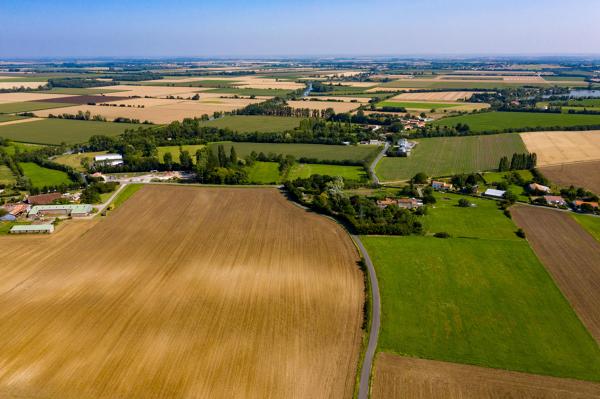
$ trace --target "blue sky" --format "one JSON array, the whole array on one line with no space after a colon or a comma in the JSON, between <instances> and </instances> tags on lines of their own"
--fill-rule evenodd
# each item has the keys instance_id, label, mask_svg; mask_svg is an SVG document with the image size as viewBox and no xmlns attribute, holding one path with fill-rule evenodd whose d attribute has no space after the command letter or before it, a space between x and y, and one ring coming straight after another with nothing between
<instances>
[{"instance_id":1,"label":"blue sky","mask_svg":"<svg viewBox=\"0 0 600 399\"><path fill-rule=\"evenodd\" d=\"M310 55L422 55L513 54L600 54L600 0L394 0L339 0L258 1L126 0L80 1L58 0L0 0L0 58L26 57L165 56L287 56Z\"/></svg>"}]
</instances>

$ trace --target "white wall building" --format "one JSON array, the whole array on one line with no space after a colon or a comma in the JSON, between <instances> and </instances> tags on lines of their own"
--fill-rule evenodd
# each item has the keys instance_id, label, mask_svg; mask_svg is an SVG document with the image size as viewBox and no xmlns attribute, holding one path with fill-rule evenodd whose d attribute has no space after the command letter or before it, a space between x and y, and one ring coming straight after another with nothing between
<instances>
[{"instance_id":1,"label":"white wall building","mask_svg":"<svg viewBox=\"0 0 600 399\"><path fill-rule=\"evenodd\" d=\"M94 162L97 164L107 165L114 166L122 165L124 164L122 155L118 154L106 154L104 155L98 155L94 157Z\"/></svg>"}]
</instances>

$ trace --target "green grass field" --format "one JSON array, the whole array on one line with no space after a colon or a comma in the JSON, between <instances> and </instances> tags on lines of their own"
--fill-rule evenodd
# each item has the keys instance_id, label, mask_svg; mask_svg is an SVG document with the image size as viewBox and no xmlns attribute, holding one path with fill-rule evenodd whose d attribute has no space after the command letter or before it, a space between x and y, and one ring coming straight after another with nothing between
<instances>
[{"instance_id":1,"label":"green grass field","mask_svg":"<svg viewBox=\"0 0 600 399\"><path fill-rule=\"evenodd\" d=\"M24 175L30 179L32 186L40 188L47 186L57 186L63 184L68 184L72 182L66 172L45 168L31 162L24 162L19 164L23 170Z\"/></svg>"},{"instance_id":2,"label":"green grass field","mask_svg":"<svg viewBox=\"0 0 600 399\"><path fill-rule=\"evenodd\" d=\"M85 171L81 164L81 161L86 158L92 163L95 156L100 155L106 154L106 151L101 151L99 152L94 152L78 153L58 156L52 160L57 163L69 166L79 171Z\"/></svg>"},{"instance_id":3,"label":"green grass field","mask_svg":"<svg viewBox=\"0 0 600 399\"><path fill-rule=\"evenodd\" d=\"M91 136L96 135L116 136L121 134L127 129L132 129L143 125L136 124L101 122L58 119L41 119L38 121L0 126L0 137L8 138L14 141L42 144L58 145L63 142L70 144L85 143Z\"/></svg>"},{"instance_id":4,"label":"green grass field","mask_svg":"<svg viewBox=\"0 0 600 399\"><path fill-rule=\"evenodd\" d=\"M0 185L14 184L16 182L16 178L15 176L10 169L6 165L0 164Z\"/></svg>"},{"instance_id":5,"label":"green grass field","mask_svg":"<svg viewBox=\"0 0 600 399\"><path fill-rule=\"evenodd\" d=\"M22 117L14 115L10 115L0 114L0 122L6 122L21 119L25 118L23 117Z\"/></svg>"},{"instance_id":6,"label":"green grass field","mask_svg":"<svg viewBox=\"0 0 600 399\"><path fill-rule=\"evenodd\" d=\"M432 125L447 126L451 127L455 126L459 123L466 124L470 127L471 131L477 132L490 131L502 131L510 129L535 128L543 129L553 127L568 127L579 126L600 125L600 115L555 114L551 113L508 112L507 112L483 112L440 119L432 122Z\"/></svg>"},{"instance_id":7,"label":"green grass field","mask_svg":"<svg viewBox=\"0 0 600 399\"><path fill-rule=\"evenodd\" d=\"M157 147L159 161L164 162L164 155L168 152L170 152L173 158L173 161L177 163L179 162L180 150L188 151L192 158L195 163L195 155L197 150L205 147L205 145L185 145L181 146L165 146Z\"/></svg>"},{"instance_id":8,"label":"green grass field","mask_svg":"<svg viewBox=\"0 0 600 399\"><path fill-rule=\"evenodd\" d=\"M464 103L458 103L452 104L420 102L405 102L387 101L383 101L377 104L377 108L388 107L402 107L408 109L420 109L425 110L450 108L458 106L464 105Z\"/></svg>"},{"instance_id":9,"label":"green grass field","mask_svg":"<svg viewBox=\"0 0 600 399\"><path fill-rule=\"evenodd\" d=\"M10 155L14 155L17 151L23 152L34 151L34 150L42 148L43 146L35 144L22 143L16 142L10 142L9 146L0 146L0 148L8 154Z\"/></svg>"},{"instance_id":10,"label":"green grass field","mask_svg":"<svg viewBox=\"0 0 600 399\"><path fill-rule=\"evenodd\" d=\"M600 241L600 217L593 216L589 215L579 214L570 213L570 215L592 235L596 240Z\"/></svg>"},{"instance_id":11,"label":"green grass field","mask_svg":"<svg viewBox=\"0 0 600 399\"><path fill-rule=\"evenodd\" d=\"M111 204L113 209L118 207L121 205L137 192L137 191L143 187L143 184L128 184L116 197Z\"/></svg>"},{"instance_id":12,"label":"green grass field","mask_svg":"<svg viewBox=\"0 0 600 399\"><path fill-rule=\"evenodd\" d=\"M419 144L414 148L410 157L385 157L379 163L376 170L379 177L384 181L399 181L411 179L417 172L424 172L430 176L447 176L455 174L497 169L501 156L511 157L513 153L520 153L527 152L519 134L499 134L497 135L429 138L418 140Z\"/></svg>"},{"instance_id":13,"label":"green grass field","mask_svg":"<svg viewBox=\"0 0 600 399\"><path fill-rule=\"evenodd\" d=\"M279 171L279 164L276 162L263 162L257 161L251 166L246 168L248 175L249 182L255 184L275 184L281 182L281 177Z\"/></svg>"},{"instance_id":14,"label":"green grass field","mask_svg":"<svg viewBox=\"0 0 600 399\"><path fill-rule=\"evenodd\" d=\"M241 133L252 132L278 132L292 130L300 125L301 118L289 117L259 116L251 116L233 115L209 121L202 122L201 125L222 128L227 128Z\"/></svg>"},{"instance_id":15,"label":"green grass field","mask_svg":"<svg viewBox=\"0 0 600 399\"><path fill-rule=\"evenodd\" d=\"M219 93L236 95L245 96L284 96L292 92L294 90L278 89L266 89L244 88L232 88L216 88L204 91L203 93L209 93L207 92L215 93Z\"/></svg>"},{"instance_id":16,"label":"green grass field","mask_svg":"<svg viewBox=\"0 0 600 399\"><path fill-rule=\"evenodd\" d=\"M326 164L295 164L291 169L288 176L288 180L294 180L298 178L307 178L314 174L334 176L340 176L348 180L366 180L368 177L364 168L359 166L328 165Z\"/></svg>"},{"instance_id":17,"label":"green grass field","mask_svg":"<svg viewBox=\"0 0 600 399\"><path fill-rule=\"evenodd\" d=\"M12 113L27 112L46 109L59 108L74 105L76 104L59 103L45 102L36 102L30 101L28 102L21 102L0 104L0 114L5 113Z\"/></svg>"},{"instance_id":18,"label":"green grass field","mask_svg":"<svg viewBox=\"0 0 600 399\"><path fill-rule=\"evenodd\" d=\"M253 151L258 153L262 152L267 155L270 153L277 154L292 155L297 159L303 157L315 158L321 160L329 160L340 161L344 160L361 161L369 158L375 155L379 150L377 146L351 146L337 145L303 144L271 143L229 142L224 142L220 143L211 143L208 145L216 150L217 145L223 144L227 153L229 153L232 143L239 157L243 158L248 155Z\"/></svg>"}]
</instances>

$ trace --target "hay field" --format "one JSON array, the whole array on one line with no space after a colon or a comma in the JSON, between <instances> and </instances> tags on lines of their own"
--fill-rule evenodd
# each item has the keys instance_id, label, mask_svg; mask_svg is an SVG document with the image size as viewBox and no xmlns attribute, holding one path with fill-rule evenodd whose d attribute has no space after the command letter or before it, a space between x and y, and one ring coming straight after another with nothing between
<instances>
[{"instance_id":1,"label":"hay field","mask_svg":"<svg viewBox=\"0 0 600 399\"><path fill-rule=\"evenodd\" d=\"M575 221L566 213L540 207L524 206L511 207L511 213L517 225L524 229L528 239L535 252L592 335L600 344L600 244Z\"/></svg>"},{"instance_id":2,"label":"hay field","mask_svg":"<svg viewBox=\"0 0 600 399\"><path fill-rule=\"evenodd\" d=\"M317 96L315 97L308 97L309 100L313 98L317 98L323 101L331 100L338 101L346 102L350 102L354 101L360 103L368 103L370 99L370 97L358 97L346 96L348 97L340 96Z\"/></svg>"},{"instance_id":3,"label":"hay field","mask_svg":"<svg viewBox=\"0 0 600 399\"><path fill-rule=\"evenodd\" d=\"M579 187L583 187L599 195L600 195L600 161L592 161L590 162L583 162L550 166L542 167L538 168L543 175L553 183L563 187L568 187L572 185Z\"/></svg>"},{"instance_id":4,"label":"hay field","mask_svg":"<svg viewBox=\"0 0 600 399\"><path fill-rule=\"evenodd\" d=\"M294 108L306 108L314 110L324 110L330 108L334 109L335 113L343 113L351 111L357 108L361 105L360 103L340 102L314 101L304 100L298 100L294 101L287 101L288 105Z\"/></svg>"},{"instance_id":5,"label":"hay field","mask_svg":"<svg viewBox=\"0 0 600 399\"><path fill-rule=\"evenodd\" d=\"M60 114L64 113L75 114L79 111L85 112L88 111L93 115L101 115L108 120L113 120L119 117L125 117L134 119L138 119L143 122L147 120L159 124L169 123L176 120L180 121L186 118L199 117L205 114L211 115L215 112L231 111L245 107L249 104L262 102L262 99L235 99L231 98L221 99L211 99L203 101L173 100L146 98L141 99L135 99L112 102L112 104L117 104L121 103L125 104L136 105L131 107L90 105L85 105L37 111L34 113L38 116L47 116L50 114ZM144 108L139 108L138 105L144 105Z\"/></svg>"},{"instance_id":6,"label":"hay field","mask_svg":"<svg viewBox=\"0 0 600 399\"><path fill-rule=\"evenodd\" d=\"M380 353L376 359L372 390L372 398L377 399L483 399L591 399L600 397L600 384L569 379L551 377L443 362L410 358L384 353Z\"/></svg>"},{"instance_id":7,"label":"hay field","mask_svg":"<svg viewBox=\"0 0 600 399\"><path fill-rule=\"evenodd\" d=\"M147 96L152 97L163 97L171 95L174 96L188 96L189 94L209 90L209 88L194 87L196 88L184 87L158 86L146 86L124 85L117 85L113 86L104 87L105 90L111 90L112 93L108 92L104 94L107 96L131 96L129 97L136 96L143 97Z\"/></svg>"},{"instance_id":8,"label":"hay field","mask_svg":"<svg viewBox=\"0 0 600 399\"><path fill-rule=\"evenodd\" d=\"M450 101L452 102L462 100L467 100L471 98L476 92L472 91L440 91L438 92L426 92L406 93L402 93L391 98L387 101Z\"/></svg>"},{"instance_id":9,"label":"hay field","mask_svg":"<svg viewBox=\"0 0 600 399\"><path fill-rule=\"evenodd\" d=\"M352 397L361 333L364 279L356 264L359 256L347 234L334 222L296 207L273 189L203 188L168 186L145 186L110 215L90 228L88 221L74 221L52 236L42 237L0 237L0 273L0 340L2 367L0 374L0 397L111 398L257 398Z\"/></svg>"},{"instance_id":10,"label":"hay field","mask_svg":"<svg viewBox=\"0 0 600 399\"><path fill-rule=\"evenodd\" d=\"M69 95L65 94L36 93L32 92L31 93L23 92L16 93L0 93L0 103L13 103L18 102L37 101L41 101L52 102L52 99L70 97Z\"/></svg>"},{"instance_id":11,"label":"hay field","mask_svg":"<svg viewBox=\"0 0 600 399\"><path fill-rule=\"evenodd\" d=\"M521 133L521 136L529 152L536 153L538 161L538 166L544 166L586 161L600 160L600 130L595 131L561 131Z\"/></svg>"},{"instance_id":12,"label":"hay field","mask_svg":"<svg viewBox=\"0 0 600 399\"><path fill-rule=\"evenodd\" d=\"M37 118L21 118L23 119L7 120L9 121L0 122L0 126L12 125L15 124L26 123L30 122L39 121L39 119Z\"/></svg>"}]
</instances>

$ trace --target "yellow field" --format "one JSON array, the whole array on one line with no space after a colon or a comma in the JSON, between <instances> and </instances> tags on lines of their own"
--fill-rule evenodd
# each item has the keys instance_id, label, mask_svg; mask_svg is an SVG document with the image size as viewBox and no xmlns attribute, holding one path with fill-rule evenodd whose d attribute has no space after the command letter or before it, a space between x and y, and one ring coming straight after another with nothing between
<instances>
[{"instance_id":1,"label":"yellow field","mask_svg":"<svg viewBox=\"0 0 600 399\"><path fill-rule=\"evenodd\" d=\"M40 100L45 101L50 101L55 98L71 97L73 95L37 93L18 92L20 93L0 93L0 103L5 103L20 102Z\"/></svg>"},{"instance_id":2,"label":"yellow field","mask_svg":"<svg viewBox=\"0 0 600 399\"><path fill-rule=\"evenodd\" d=\"M309 97L309 101L312 98L317 98L324 101L329 100L341 101L346 102L350 102L354 101L359 103L363 103L365 104L369 102L370 98L362 97L347 97L325 96L319 96L317 97Z\"/></svg>"},{"instance_id":3,"label":"yellow field","mask_svg":"<svg viewBox=\"0 0 600 399\"><path fill-rule=\"evenodd\" d=\"M406 93L402 93L387 100L388 101L432 101L453 102L461 100L467 100L471 98L476 92L470 91L450 91L446 92L440 91L438 92L428 92Z\"/></svg>"},{"instance_id":4,"label":"yellow field","mask_svg":"<svg viewBox=\"0 0 600 399\"><path fill-rule=\"evenodd\" d=\"M538 166L546 166L585 161L600 160L600 131L552 131L550 132L535 132L521 133L521 136L529 152L536 153Z\"/></svg>"},{"instance_id":5,"label":"yellow field","mask_svg":"<svg viewBox=\"0 0 600 399\"><path fill-rule=\"evenodd\" d=\"M299 100L295 101L287 101L288 105L294 108L307 108L317 110L323 110L329 108L333 108L336 113L343 113L351 111L357 108L361 105L360 103L340 102L314 101L304 100Z\"/></svg>"},{"instance_id":6,"label":"yellow field","mask_svg":"<svg viewBox=\"0 0 600 399\"><path fill-rule=\"evenodd\" d=\"M210 90L209 88L193 87L194 88L186 87L154 86L145 86L123 85L116 85L112 86L102 87L107 90L118 90L118 92L106 93L103 95L108 96L115 96L119 97L128 96L136 96L143 97L147 96L152 97L163 97L171 95L174 96L180 95L181 96L189 96L189 93L201 92L206 90Z\"/></svg>"},{"instance_id":7,"label":"yellow field","mask_svg":"<svg viewBox=\"0 0 600 399\"><path fill-rule=\"evenodd\" d=\"M0 80L0 89L9 89L22 87L29 88L37 88L40 86L44 86L48 83L44 81L36 82L1 82Z\"/></svg>"},{"instance_id":8,"label":"yellow field","mask_svg":"<svg viewBox=\"0 0 600 399\"><path fill-rule=\"evenodd\" d=\"M104 220L66 222L61 231L49 236L0 236L0 365L0 397L86 399L145 398L352 398L361 333L364 280L357 265L358 253L347 235L336 223L290 204L276 189L206 188L167 186L146 186Z\"/></svg>"},{"instance_id":9,"label":"yellow field","mask_svg":"<svg viewBox=\"0 0 600 399\"><path fill-rule=\"evenodd\" d=\"M11 125L15 124L26 123L36 121L40 119L34 118L26 118L24 119L20 119L9 121L4 122L0 122L0 126Z\"/></svg>"}]
</instances>

